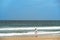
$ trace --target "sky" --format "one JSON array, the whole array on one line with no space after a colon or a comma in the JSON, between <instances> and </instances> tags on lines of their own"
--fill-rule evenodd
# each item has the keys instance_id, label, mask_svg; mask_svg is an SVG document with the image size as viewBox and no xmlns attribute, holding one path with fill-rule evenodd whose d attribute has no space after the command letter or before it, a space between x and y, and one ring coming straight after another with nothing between
<instances>
[{"instance_id":1,"label":"sky","mask_svg":"<svg viewBox=\"0 0 60 40\"><path fill-rule=\"evenodd\" d=\"M60 1L58 0L0 0L0 20L60 20Z\"/></svg>"}]
</instances>

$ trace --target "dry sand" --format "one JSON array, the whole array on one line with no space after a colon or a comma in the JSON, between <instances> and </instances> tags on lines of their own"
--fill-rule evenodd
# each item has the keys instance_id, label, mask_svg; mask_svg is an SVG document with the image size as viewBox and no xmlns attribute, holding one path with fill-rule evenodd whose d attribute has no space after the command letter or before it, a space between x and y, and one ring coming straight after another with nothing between
<instances>
[{"instance_id":1,"label":"dry sand","mask_svg":"<svg viewBox=\"0 0 60 40\"><path fill-rule=\"evenodd\" d=\"M0 40L60 40L60 36L37 36L39 37L31 36L22 36L24 37L19 36L15 36L13 37L0 37Z\"/></svg>"}]
</instances>

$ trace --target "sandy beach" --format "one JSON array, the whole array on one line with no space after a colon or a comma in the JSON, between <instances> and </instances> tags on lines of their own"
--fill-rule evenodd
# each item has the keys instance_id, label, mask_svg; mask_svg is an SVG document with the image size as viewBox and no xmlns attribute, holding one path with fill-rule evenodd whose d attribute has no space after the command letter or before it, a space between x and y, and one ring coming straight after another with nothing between
<instances>
[{"instance_id":1,"label":"sandy beach","mask_svg":"<svg viewBox=\"0 0 60 40\"><path fill-rule=\"evenodd\" d=\"M15 36L13 37L0 37L0 40L60 40L60 36L37 36L39 37L31 36L21 36L23 37L19 36Z\"/></svg>"}]
</instances>

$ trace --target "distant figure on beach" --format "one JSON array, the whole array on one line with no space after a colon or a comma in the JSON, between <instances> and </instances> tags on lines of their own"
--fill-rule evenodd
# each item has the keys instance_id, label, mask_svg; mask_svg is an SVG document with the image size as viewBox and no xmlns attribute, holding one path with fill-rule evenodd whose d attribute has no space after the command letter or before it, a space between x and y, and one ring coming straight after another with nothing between
<instances>
[{"instance_id":1,"label":"distant figure on beach","mask_svg":"<svg viewBox=\"0 0 60 40\"><path fill-rule=\"evenodd\" d=\"M39 36L37 34L37 28L35 28L35 37Z\"/></svg>"}]
</instances>

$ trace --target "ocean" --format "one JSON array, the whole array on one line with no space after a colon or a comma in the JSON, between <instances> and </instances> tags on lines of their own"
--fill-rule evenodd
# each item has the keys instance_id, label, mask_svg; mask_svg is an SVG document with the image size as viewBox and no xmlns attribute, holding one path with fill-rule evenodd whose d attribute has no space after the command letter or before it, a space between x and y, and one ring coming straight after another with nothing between
<instances>
[{"instance_id":1,"label":"ocean","mask_svg":"<svg viewBox=\"0 0 60 40\"><path fill-rule=\"evenodd\" d=\"M60 20L0 20L0 28L3 27L36 27L34 26L39 27L45 27L48 26L46 27L51 26L60 26Z\"/></svg>"},{"instance_id":2,"label":"ocean","mask_svg":"<svg viewBox=\"0 0 60 40\"><path fill-rule=\"evenodd\" d=\"M35 34L35 32L37 32L37 34L60 34L60 21L59 20L31 20L29 21L29 20L0 20L0 36L8 36L9 35L9 36L12 36L12 35L31 35L31 34ZM36 30L35 30L36 27ZM23 28L21 29L21 28ZM36 31L37 30L37 31Z\"/></svg>"}]
</instances>

